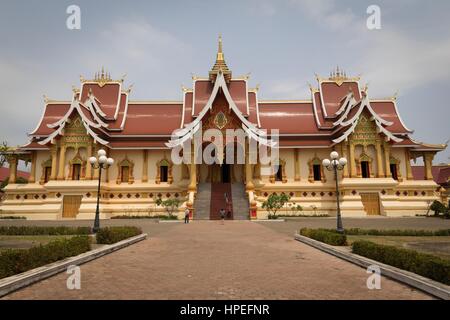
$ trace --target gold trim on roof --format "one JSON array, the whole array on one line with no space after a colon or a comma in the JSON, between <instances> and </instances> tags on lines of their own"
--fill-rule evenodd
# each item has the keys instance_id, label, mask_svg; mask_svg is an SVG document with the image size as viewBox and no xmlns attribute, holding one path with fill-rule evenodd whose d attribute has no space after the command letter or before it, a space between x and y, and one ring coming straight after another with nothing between
<instances>
[{"instance_id":1,"label":"gold trim on roof","mask_svg":"<svg viewBox=\"0 0 450 320\"><path fill-rule=\"evenodd\" d=\"M360 76L354 77L348 77L346 73L346 72L337 66L337 68L331 72L330 71L330 75L328 78L324 78L315 73L315 75L318 82L334 82L339 86L340 86L345 82L354 81L358 82L361 78Z\"/></svg>"},{"instance_id":2,"label":"gold trim on roof","mask_svg":"<svg viewBox=\"0 0 450 320\"><path fill-rule=\"evenodd\" d=\"M81 74L80 77L80 81L81 83L92 82L96 83L101 87L108 83L119 83L117 82L123 83L126 76L126 74L123 75L120 80L113 80L109 72L106 72L104 67L102 67L101 71L95 73L94 75L94 79L90 80L85 79Z\"/></svg>"},{"instance_id":3,"label":"gold trim on roof","mask_svg":"<svg viewBox=\"0 0 450 320\"><path fill-rule=\"evenodd\" d=\"M213 83L217 77L218 74L221 73L223 74L226 81L226 83L230 81L232 77L232 73L231 72L226 64L224 57L222 45L222 37L223 36L219 35L218 47L218 51L216 57L216 61L214 65L209 73L209 78Z\"/></svg>"}]
</instances>

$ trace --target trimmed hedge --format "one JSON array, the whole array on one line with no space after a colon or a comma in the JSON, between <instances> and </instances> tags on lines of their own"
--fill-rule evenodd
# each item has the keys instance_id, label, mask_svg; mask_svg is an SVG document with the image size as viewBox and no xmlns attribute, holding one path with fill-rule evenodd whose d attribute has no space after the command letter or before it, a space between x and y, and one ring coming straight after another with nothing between
<instances>
[{"instance_id":1,"label":"trimmed hedge","mask_svg":"<svg viewBox=\"0 0 450 320\"><path fill-rule=\"evenodd\" d=\"M109 227L101 228L96 234L96 240L98 244L112 244L131 237L141 234L142 230L140 228L132 226L125 226L121 227Z\"/></svg>"},{"instance_id":2,"label":"trimmed hedge","mask_svg":"<svg viewBox=\"0 0 450 320\"><path fill-rule=\"evenodd\" d=\"M347 243L347 239L345 234L341 234L336 232L337 231L332 231L325 229L315 229L303 228L300 230L300 234L304 236L308 237L321 242L336 246L345 246Z\"/></svg>"},{"instance_id":3,"label":"trimmed hedge","mask_svg":"<svg viewBox=\"0 0 450 320\"><path fill-rule=\"evenodd\" d=\"M0 252L0 279L24 272L59 260L86 252L90 250L90 238L84 235L82 236L76 236L69 239L60 239L52 241L45 245L36 246L29 249L10 249Z\"/></svg>"},{"instance_id":4,"label":"trimmed hedge","mask_svg":"<svg viewBox=\"0 0 450 320\"><path fill-rule=\"evenodd\" d=\"M423 230L386 230L366 229L352 228L350 229L346 229L345 232L346 235L362 235L385 236L450 236L450 229L446 229L433 231ZM332 230L328 230L331 232Z\"/></svg>"},{"instance_id":5,"label":"trimmed hedge","mask_svg":"<svg viewBox=\"0 0 450 320\"><path fill-rule=\"evenodd\" d=\"M26 226L0 226L0 235L87 235L91 233L91 228L87 227L67 227L63 226L53 227Z\"/></svg>"},{"instance_id":6,"label":"trimmed hedge","mask_svg":"<svg viewBox=\"0 0 450 320\"><path fill-rule=\"evenodd\" d=\"M0 219L16 220L26 220L26 217L20 216L0 216Z\"/></svg>"},{"instance_id":7,"label":"trimmed hedge","mask_svg":"<svg viewBox=\"0 0 450 320\"><path fill-rule=\"evenodd\" d=\"M177 215L170 215L172 216L164 215L156 215L152 216L148 215L117 215L119 216L114 216L110 218L113 219L151 219L170 220L176 220L178 219Z\"/></svg>"},{"instance_id":8,"label":"trimmed hedge","mask_svg":"<svg viewBox=\"0 0 450 320\"><path fill-rule=\"evenodd\" d=\"M450 285L450 261L428 254L418 252L414 250L404 249L386 245L381 245L368 241L355 241L352 245L352 252L359 255L408 271L412 272L425 277L438 281L447 285Z\"/></svg>"}]
</instances>

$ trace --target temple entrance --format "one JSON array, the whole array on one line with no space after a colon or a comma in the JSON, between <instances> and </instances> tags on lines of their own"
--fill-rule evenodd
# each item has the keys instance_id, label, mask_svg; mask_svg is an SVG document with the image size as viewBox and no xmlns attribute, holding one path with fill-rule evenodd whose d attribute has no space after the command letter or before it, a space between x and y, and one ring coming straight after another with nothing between
<instances>
[{"instance_id":1,"label":"temple entrance","mask_svg":"<svg viewBox=\"0 0 450 320\"><path fill-rule=\"evenodd\" d=\"M211 169L210 167L211 173L211 181L208 182L217 183L231 183L231 172L232 168L231 165L226 164L218 165L220 164L218 164L211 165Z\"/></svg>"},{"instance_id":2,"label":"temple entrance","mask_svg":"<svg viewBox=\"0 0 450 320\"><path fill-rule=\"evenodd\" d=\"M224 164L221 166L221 170L222 172L221 177L222 183L229 183L231 182L230 165L226 164Z\"/></svg>"}]
</instances>

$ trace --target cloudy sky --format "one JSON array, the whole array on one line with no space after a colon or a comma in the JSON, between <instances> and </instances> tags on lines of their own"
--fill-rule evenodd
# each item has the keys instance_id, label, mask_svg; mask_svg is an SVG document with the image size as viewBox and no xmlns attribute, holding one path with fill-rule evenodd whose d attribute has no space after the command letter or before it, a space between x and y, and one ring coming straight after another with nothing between
<instances>
[{"instance_id":1,"label":"cloudy sky","mask_svg":"<svg viewBox=\"0 0 450 320\"><path fill-rule=\"evenodd\" d=\"M89 78L103 66L117 79L127 73L126 84L133 84L132 99L181 99L181 85L191 86L191 74L206 75L214 61L218 34L223 34L225 58L234 75L251 73L251 85L260 84L260 97L264 99L301 99L309 97L307 83L315 83L315 73L326 76L337 65L346 70L348 75L361 75L363 83L369 83L369 95L373 98L391 97L398 91L398 106L406 125L415 130L414 138L431 143L443 143L450 139L450 105L447 95L450 91L450 0L423 1L413 0L380 1L314 0L178 1L122 1L0 0L0 139L15 145L27 142L26 133L34 130L43 108L43 93L53 99L70 99L72 85L79 86L79 75ZM81 8L81 30L70 30L66 28L67 7L74 4ZM381 30L367 30L367 6L375 4L381 8ZM436 156L435 162L450 162L450 150Z\"/></svg>"}]
</instances>

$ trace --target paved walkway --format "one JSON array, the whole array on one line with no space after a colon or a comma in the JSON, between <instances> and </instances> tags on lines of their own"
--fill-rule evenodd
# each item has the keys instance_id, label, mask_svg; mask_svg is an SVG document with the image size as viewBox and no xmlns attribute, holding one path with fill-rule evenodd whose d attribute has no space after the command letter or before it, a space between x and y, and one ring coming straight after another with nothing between
<instances>
[{"instance_id":1,"label":"paved walkway","mask_svg":"<svg viewBox=\"0 0 450 320\"><path fill-rule=\"evenodd\" d=\"M150 235L149 239L88 263L81 266L81 290L67 290L66 285L67 274L63 273L11 294L4 299L430 299L427 295L391 280L382 278L382 290L367 290L366 285L367 274L365 270L293 240L293 235L289 236L258 223L247 221L213 222L201 221L188 224L160 224L163 230Z\"/></svg>"}]
</instances>

